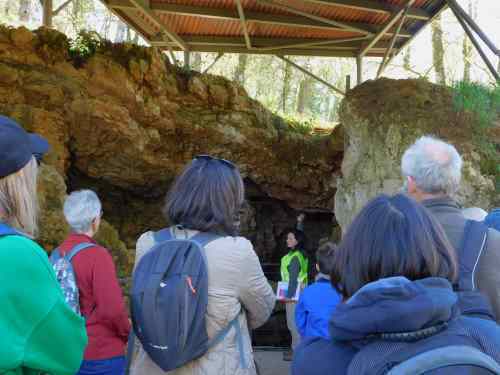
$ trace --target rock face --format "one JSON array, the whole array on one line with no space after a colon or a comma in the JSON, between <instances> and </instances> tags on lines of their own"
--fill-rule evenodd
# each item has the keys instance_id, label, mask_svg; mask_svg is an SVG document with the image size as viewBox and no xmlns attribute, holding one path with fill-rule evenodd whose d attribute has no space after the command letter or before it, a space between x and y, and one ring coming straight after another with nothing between
<instances>
[{"instance_id":1,"label":"rock face","mask_svg":"<svg viewBox=\"0 0 500 375\"><path fill-rule=\"evenodd\" d=\"M486 209L491 207L494 201L499 199L498 192L495 192L494 177L481 172L481 146L473 141L474 123L454 111L452 94L449 88L432 84L422 80L399 80L382 79L375 81L369 81L349 92L341 106L341 120L347 135L346 140L344 159L342 163L342 177L338 181L335 199L335 216L344 231L355 215L367 201L382 192L392 194L401 189L403 180L401 176L400 165L401 158L406 148L422 135L434 135L455 145L464 158L463 183L457 198L466 206L478 206ZM498 137L495 142L500 143Z\"/></svg>"},{"instance_id":2,"label":"rock face","mask_svg":"<svg viewBox=\"0 0 500 375\"><path fill-rule=\"evenodd\" d=\"M220 77L184 71L170 65L155 50L124 44L104 43L92 57L69 55L68 40L62 33L42 28L32 32L24 28L13 29L0 27L0 113L13 117L29 131L35 131L47 137L52 147L42 171L40 188L42 216L40 241L49 249L57 245L68 231L62 220L61 210L66 191L81 188L92 188L98 192L104 204L105 218L110 224L107 239L118 248L115 255L133 247L138 235L143 231L165 225L160 213L163 197L173 179L187 162L198 154L210 154L231 160L238 164L248 186L257 186L249 199L250 207L244 230L255 238L257 248L262 254L276 248L285 227L294 225L296 209L327 211L326 222L331 222L336 176L340 169L343 151L343 136L340 129L330 136L307 136L294 132L278 117L250 98L240 86ZM273 208L265 210L270 216L263 217L259 201L264 201Z\"/></svg>"}]
</instances>

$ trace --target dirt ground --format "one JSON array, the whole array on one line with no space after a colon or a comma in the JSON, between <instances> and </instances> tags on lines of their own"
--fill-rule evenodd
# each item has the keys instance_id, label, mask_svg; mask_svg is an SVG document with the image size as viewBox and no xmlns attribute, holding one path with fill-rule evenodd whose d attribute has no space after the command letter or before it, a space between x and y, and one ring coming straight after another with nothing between
<instances>
[{"instance_id":1,"label":"dirt ground","mask_svg":"<svg viewBox=\"0 0 500 375\"><path fill-rule=\"evenodd\" d=\"M270 351L257 348L254 348L254 356L258 366L260 375L288 375L290 371L290 366L291 362L286 362L282 360L283 351L279 350L274 350Z\"/></svg>"}]
</instances>

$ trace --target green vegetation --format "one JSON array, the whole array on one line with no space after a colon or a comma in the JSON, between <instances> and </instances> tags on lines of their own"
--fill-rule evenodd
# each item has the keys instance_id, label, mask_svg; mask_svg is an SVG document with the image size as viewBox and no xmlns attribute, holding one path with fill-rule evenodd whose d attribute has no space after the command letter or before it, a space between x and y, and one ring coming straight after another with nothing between
<instances>
[{"instance_id":1,"label":"green vegetation","mask_svg":"<svg viewBox=\"0 0 500 375\"><path fill-rule=\"evenodd\" d=\"M453 85L454 100L455 110L471 117L475 125L473 130L476 143L480 146L481 162L481 172L496 176L496 181L497 191L500 191L500 141L495 139L490 135L494 126L500 124L500 85L488 86L477 83L465 82L458 82Z\"/></svg>"},{"instance_id":2,"label":"green vegetation","mask_svg":"<svg viewBox=\"0 0 500 375\"><path fill-rule=\"evenodd\" d=\"M70 40L69 45L69 55L74 62L75 66L80 67L102 47L103 41L100 36L96 32L80 31L75 39Z\"/></svg>"},{"instance_id":3,"label":"green vegetation","mask_svg":"<svg viewBox=\"0 0 500 375\"><path fill-rule=\"evenodd\" d=\"M108 40L101 38L97 32L83 30L78 33L76 38L69 40L69 56L76 67L81 67L93 56L97 53L101 53L110 56L116 61L126 68L128 69L130 60L137 59L141 59L150 62L150 53L146 47L136 45L136 44L126 42L122 43L114 43Z\"/></svg>"}]
</instances>

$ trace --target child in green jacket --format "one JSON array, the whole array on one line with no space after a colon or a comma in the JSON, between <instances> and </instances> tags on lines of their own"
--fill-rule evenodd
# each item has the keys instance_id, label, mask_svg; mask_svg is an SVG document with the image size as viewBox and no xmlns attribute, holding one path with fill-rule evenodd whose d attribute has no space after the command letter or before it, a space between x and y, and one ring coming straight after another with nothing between
<instances>
[{"instance_id":1,"label":"child in green jacket","mask_svg":"<svg viewBox=\"0 0 500 375\"><path fill-rule=\"evenodd\" d=\"M26 133L18 124L6 117L0 115L0 265L2 269L0 273L0 375L36 375L40 374L63 375L73 375L78 371L87 341L84 320L67 307L58 283L45 251L32 240L37 231L36 210L37 205L36 194L37 159L48 151L48 144L44 139L36 135Z\"/></svg>"}]
</instances>

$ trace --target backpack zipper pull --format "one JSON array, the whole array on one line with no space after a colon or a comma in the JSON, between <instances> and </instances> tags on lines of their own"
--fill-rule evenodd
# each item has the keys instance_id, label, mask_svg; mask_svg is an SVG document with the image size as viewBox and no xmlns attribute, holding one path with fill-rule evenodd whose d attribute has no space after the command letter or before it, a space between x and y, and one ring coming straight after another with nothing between
<instances>
[{"instance_id":1,"label":"backpack zipper pull","mask_svg":"<svg viewBox=\"0 0 500 375\"><path fill-rule=\"evenodd\" d=\"M186 280L188 285L190 289L193 294L196 294L196 289L193 287L192 282L192 278L190 276L186 276Z\"/></svg>"}]
</instances>

